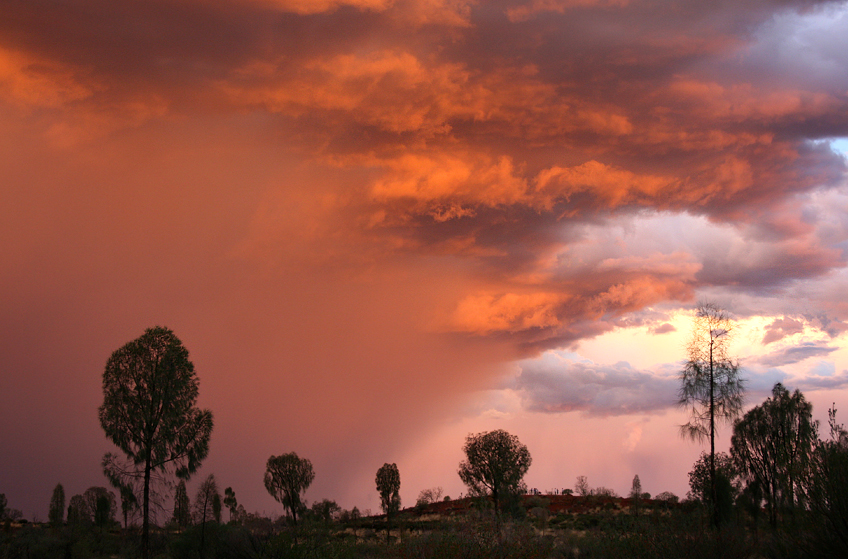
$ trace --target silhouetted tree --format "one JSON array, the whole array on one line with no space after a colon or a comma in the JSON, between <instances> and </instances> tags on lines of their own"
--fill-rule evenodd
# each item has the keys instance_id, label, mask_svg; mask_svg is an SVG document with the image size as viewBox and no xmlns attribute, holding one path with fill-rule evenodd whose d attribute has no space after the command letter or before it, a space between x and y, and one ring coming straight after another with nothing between
<instances>
[{"instance_id":1,"label":"silhouetted tree","mask_svg":"<svg viewBox=\"0 0 848 559\"><path fill-rule=\"evenodd\" d=\"M195 523L200 525L201 531L199 553L201 559L203 559L205 550L205 533L206 523L210 521L220 523L221 505L221 501L214 475L210 474L201 484L196 495L194 507L194 517Z\"/></svg>"},{"instance_id":2,"label":"silhouetted tree","mask_svg":"<svg viewBox=\"0 0 848 559\"><path fill-rule=\"evenodd\" d=\"M809 474L803 484L804 497L814 518L813 527L813 537L810 543L811 556L830 557L842 556L848 548L848 433L836 420L836 410L835 406L828 409L830 433L830 440L818 441L809 470Z\"/></svg>"},{"instance_id":3,"label":"silhouetted tree","mask_svg":"<svg viewBox=\"0 0 848 559\"><path fill-rule=\"evenodd\" d=\"M400 509L400 494L399 496L400 480L399 471L395 463L390 464L386 463L377 471L375 482L377 490L380 495L381 501L381 508L389 519Z\"/></svg>"},{"instance_id":4,"label":"silhouetted tree","mask_svg":"<svg viewBox=\"0 0 848 559\"><path fill-rule=\"evenodd\" d=\"M121 485L118 487L121 500L121 509L124 520L124 529L128 527L130 516L134 514L139 508L136 493L132 485Z\"/></svg>"},{"instance_id":5,"label":"silhouetted tree","mask_svg":"<svg viewBox=\"0 0 848 559\"><path fill-rule=\"evenodd\" d=\"M441 501L443 495L443 491L442 487L437 487L433 488L425 489L420 492L416 502L416 506L424 506Z\"/></svg>"},{"instance_id":6,"label":"silhouetted tree","mask_svg":"<svg viewBox=\"0 0 848 559\"><path fill-rule=\"evenodd\" d=\"M328 524L332 522L341 512L341 508L335 501L327 499L323 499L312 504L311 511L315 518L319 519Z\"/></svg>"},{"instance_id":7,"label":"silhouetted tree","mask_svg":"<svg viewBox=\"0 0 848 559\"><path fill-rule=\"evenodd\" d=\"M772 526L777 526L778 512L782 509L792 512L796 504L796 497L799 493L799 485L810 464L818 430L818 422L812 420L812 406L798 389L792 395L778 382L772 390L772 396L762 404L751 409L735 425L731 445L731 454L746 480L758 483L762 489Z\"/></svg>"},{"instance_id":8,"label":"silhouetted tree","mask_svg":"<svg viewBox=\"0 0 848 559\"><path fill-rule=\"evenodd\" d=\"M0 520L4 520L6 517L7 509L6 511L8 502L5 494L0 493Z\"/></svg>"},{"instance_id":9,"label":"silhouetted tree","mask_svg":"<svg viewBox=\"0 0 848 559\"><path fill-rule=\"evenodd\" d=\"M110 521L113 521L117 508L117 502L114 494L106 488L97 486L88 488L82 495L86 512L86 517L92 521L97 526L101 528L107 527Z\"/></svg>"},{"instance_id":10,"label":"silhouetted tree","mask_svg":"<svg viewBox=\"0 0 848 559\"><path fill-rule=\"evenodd\" d=\"M638 513L638 510L641 504L642 496L642 488L640 479L637 473L633 479L630 494L629 496L631 500L633 510Z\"/></svg>"},{"instance_id":11,"label":"silhouetted tree","mask_svg":"<svg viewBox=\"0 0 848 559\"><path fill-rule=\"evenodd\" d=\"M63 486L59 483L54 489L50 502L48 517L50 524L56 527L61 526L64 520L65 506L65 495Z\"/></svg>"},{"instance_id":12,"label":"silhouetted tree","mask_svg":"<svg viewBox=\"0 0 848 559\"><path fill-rule=\"evenodd\" d=\"M104 471L113 483L126 484L126 478L142 478L142 556L146 559L149 555L150 477L156 472L173 472L179 479L187 479L194 473L208 453L213 421L212 412L195 407L199 383L187 351L171 330L161 327L146 329L142 336L128 343L113 353L107 362L103 377L104 402L99 409L100 422L106 434L130 460L132 469L121 466L114 455L108 454L104 459Z\"/></svg>"},{"instance_id":13,"label":"silhouetted tree","mask_svg":"<svg viewBox=\"0 0 848 559\"><path fill-rule=\"evenodd\" d=\"M300 459L296 453L292 452L278 456L271 456L267 461L264 481L266 489L276 500L282 504L285 510L291 513L294 525L297 526L297 514L303 508L302 495L313 481L315 474L311 463L307 458Z\"/></svg>"},{"instance_id":14,"label":"silhouetted tree","mask_svg":"<svg viewBox=\"0 0 848 559\"><path fill-rule=\"evenodd\" d=\"M389 540L389 533L391 520L395 514L399 511L401 502L399 493L400 483L399 471L396 464L391 464L385 463L377 472L375 481L377 490L380 495L382 509L386 515L387 544Z\"/></svg>"},{"instance_id":15,"label":"silhouetted tree","mask_svg":"<svg viewBox=\"0 0 848 559\"><path fill-rule=\"evenodd\" d=\"M517 496L527 491L522 479L531 465L532 459L526 446L520 443L518 438L503 430L496 430L467 436L463 450L467 459L460 463L458 474L472 495L479 496L491 495L498 518L499 518L503 501L511 496Z\"/></svg>"},{"instance_id":16,"label":"silhouetted tree","mask_svg":"<svg viewBox=\"0 0 848 559\"><path fill-rule=\"evenodd\" d=\"M181 479L176 488L175 493L174 507L172 521L176 525L181 528L187 527L190 523L191 518L190 505L190 501L187 493L185 481Z\"/></svg>"},{"instance_id":17,"label":"silhouetted tree","mask_svg":"<svg viewBox=\"0 0 848 559\"><path fill-rule=\"evenodd\" d=\"M733 327L733 322L728 313L713 303L701 303L696 310L691 340L687 348L688 358L680 376L681 382L678 405L689 412L690 421L681 426L681 434L695 440L702 441L708 438L710 442L710 473L711 503L716 504L715 435L717 421L732 422L741 412L743 401L744 381L739 377L739 364L728 356L728 345ZM712 521L714 526L718 526L721 521L719 509L713 506Z\"/></svg>"},{"instance_id":18,"label":"silhouetted tree","mask_svg":"<svg viewBox=\"0 0 848 559\"><path fill-rule=\"evenodd\" d=\"M67 521L69 526L78 526L92 521L91 517L88 514L86 503L82 495L77 494L71 497L69 501L67 516Z\"/></svg>"},{"instance_id":19,"label":"silhouetted tree","mask_svg":"<svg viewBox=\"0 0 848 559\"><path fill-rule=\"evenodd\" d=\"M590 494L591 490L586 477L582 475L578 476L575 485L575 490L579 496L587 496Z\"/></svg>"},{"instance_id":20,"label":"silhouetted tree","mask_svg":"<svg viewBox=\"0 0 848 559\"><path fill-rule=\"evenodd\" d=\"M703 451L694 464L692 470L688 473L690 490L687 496L691 499L699 501L711 507L712 494L710 464L711 459L709 454ZM720 452L714 456L716 476L722 476L730 482L733 489L733 496L742 488L739 482L739 474L733 458L728 453Z\"/></svg>"},{"instance_id":21,"label":"silhouetted tree","mask_svg":"<svg viewBox=\"0 0 848 559\"><path fill-rule=\"evenodd\" d=\"M231 487L227 487L224 492L223 504L228 508L229 512L229 516L230 522L237 518L238 503L234 492Z\"/></svg>"},{"instance_id":22,"label":"silhouetted tree","mask_svg":"<svg viewBox=\"0 0 848 559\"><path fill-rule=\"evenodd\" d=\"M677 504L679 501L679 497L673 493L668 491L664 491L656 495L655 500L663 502L670 505L673 504Z\"/></svg>"}]
</instances>

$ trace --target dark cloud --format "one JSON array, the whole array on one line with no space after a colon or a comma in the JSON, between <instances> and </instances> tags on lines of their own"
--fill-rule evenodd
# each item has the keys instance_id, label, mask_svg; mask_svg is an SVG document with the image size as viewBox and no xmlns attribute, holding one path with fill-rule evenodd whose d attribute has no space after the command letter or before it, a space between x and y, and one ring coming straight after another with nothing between
<instances>
[{"instance_id":1,"label":"dark cloud","mask_svg":"<svg viewBox=\"0 0 848 559\"><path fill-rule=\"evenodd\" d=\"M559 413L578 411L591 415L605 416L660 412L676 406L679 381L676 376L662 376L637 370L625 362L609 365L601 365L560 356L555 353L547 353L540 360L521 362L521 371L512 386L521 396L527 410L549 413Z\"/></svg>"},{"instance_id":2,"label":"dark cloud","mask_svg":"<svg viewBox=\"0 0 848 559\"><path fill-rule=\"evenodd\" d=\"M0 238L3 330L15 333L0 342L5 383L1 392L4 455L30 465L56 462L21 434L52 441L68 456L74 428L84 432L87 466L75 457L74 471L98 471L103 439L96 426L97 376L109 352L155 323L172 326L191 348L226 440L214 458L249 488L268 454L303 448L328 472L341 461L374 477L365 450L391 455L445 398L459 396L501 371L502 363L626 327L667 323L644 309L688 303L710 289L749 302L762 295L792 308L773 315L809 313L834 337L848 320L843 288L809 295L811 282L840 277L846 257L845 159L819 140L848 134L844 14L819 24L831 3L758 0L674 3L567 0L474 2L462 0L91 0L4 2L0 26ZM597 367L575 360L553 368L527 365L516 385L532 409L607 414L660 411L676 399L675 381L627 366ZM777 366L833 351L829 346L805 346L769 356L762 363ZM341 490L349 472L316 480L320 491ZM793 325L775 322L765 336L787 336ZM66 423L53 415L56 408L79 414ZM12 483L24 488L25 471L16 465ZM314 430L299 429L304 417L316 418ZM271 499L256 485L255 505ZM367 430L369 449L356 448Z\"/></svg>"}]
</instances>

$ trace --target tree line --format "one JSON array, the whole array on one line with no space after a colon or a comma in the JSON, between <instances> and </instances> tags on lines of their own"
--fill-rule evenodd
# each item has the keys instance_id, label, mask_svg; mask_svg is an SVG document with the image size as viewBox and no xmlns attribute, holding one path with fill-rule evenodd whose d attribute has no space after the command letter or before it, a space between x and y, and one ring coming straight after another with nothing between
<instances>
[{"instance_id":1,"label":"tree line","mask_svg":"<svg viewBox=\"0 0 848 559\"><path fill-rule=\"evenodd\" d=\"M819 424L812 419L812 406L798 389L791 393L778 382L767 400L741 414L745 384L737 361L728 357L727 344L734 326L728 313L713 304L702 304L696 311L688 357L680 376L680 405L690 412L690 421L680 429L684 435L710 443L710 453L703 453L690 471L690 498L703 503L709 511L710 524L717 530L733 518L734 510L744 509L755 520L764 507L771 528L813 515L819 520L820 539L835 549L848 549L848 432L837 422L835 408L829 410L829 439L819 438ZM179 528L200 526L200 555L202 559L206 525L221 522L222 508L227 507L231 521L247 515L229 486L222 497L213 474L200 483L192 506L184 482L195 473L208 453L213 424L213 412L197 408L198 379L185 347L170 329L155 326L113 353L107 362L103 375L104 402L99 409L101 427L123 454L107 453L102 462L104 474L118 492L125 529L132 514L141 514L141 557L149 557L151 507L162 502L158 491L177 478L170 524ZM499 533L502 518L521 507L521 497L528 492L523 479L533 461L528 448L504 429L469 435L463 447L465 457L457 471L471 496L490 503ZM303 495L316 477L311 461L292 452L269 457L264 476L266 491L282 505L294 528L305 512L328 521L341 513L340 506L326 498L307 509ZM106 526L119 510L115 495L104 487L93 487L67 502L67 522ZM395 463L386 463L377 470L375 484L386 519L387 542L391 523L400 509L400 473ZM59 483L50 497L49 523L61 526L66 507L64 488ZM715 453L715 437L718 423L732 423L731 453ZM574 488L579 495L615 495L606 488L590 489L584 475L579 477ZM634 479L629 498L634 506L651 496L642 492L638 475ZM432 503L441 498L441 488L422 491L418 504ZM5 496L0 493L0 519L10 520L16 512L8 511ZM676 503L677 497L665 492L661 500Z\"/></svg>"}]
</instances>

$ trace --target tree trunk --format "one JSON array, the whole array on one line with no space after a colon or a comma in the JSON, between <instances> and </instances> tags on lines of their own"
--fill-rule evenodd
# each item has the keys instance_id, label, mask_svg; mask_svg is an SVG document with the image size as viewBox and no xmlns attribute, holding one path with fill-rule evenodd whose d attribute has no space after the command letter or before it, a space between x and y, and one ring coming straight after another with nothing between
<instances>
[{"instance_id":1,"label":"tree trunk","mask_svg":"<svg viewBox=\"0 0 848 559\"><path fill-rule=\"evenodd\" d=\"M714 374L713 351L714 340L712 338L712 333L711 331L710 350L710 442L711 446L710 459L710 476L711 490L712 512L712 522L714 527L718 528L720 521L720 513L718 508L717 497L715 459L715 442L714 407Z\"/></svg>"},{"instance_id":2,"label":"tree trunk","mask_svg":"<svg viewBox=\"0 0 848 559\"><path fill-rule=\"evenodd\" d=\"M143 520L141 550L143 559L149 559L149 491L151 472L151 460L149 456L146 458L144 478L143 499Z\"/></svg>"}]
</instances>

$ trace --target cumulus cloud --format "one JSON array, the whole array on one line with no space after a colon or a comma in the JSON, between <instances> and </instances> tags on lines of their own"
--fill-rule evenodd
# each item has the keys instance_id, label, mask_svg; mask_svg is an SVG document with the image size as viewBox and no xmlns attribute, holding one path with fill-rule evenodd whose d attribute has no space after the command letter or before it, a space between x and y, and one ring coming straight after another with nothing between
<instances>
[{"instance_id":1,"label":"cumulus cloud","mask_svg":"<svg viewBox=\"0 0 848 559\"><path fill-rule=\"evenodd\" d=\"M580 411L586 414L603 416L661 412L676 406L679 381L676 375L669 375L637 370L625 362L608 365L596 364L569 354L550 351L537 359L521 361L520 366L521 371L510 387L521 395L525 408L534 411L548 413L559 413Z\"/></svg>"}]
</instances>

